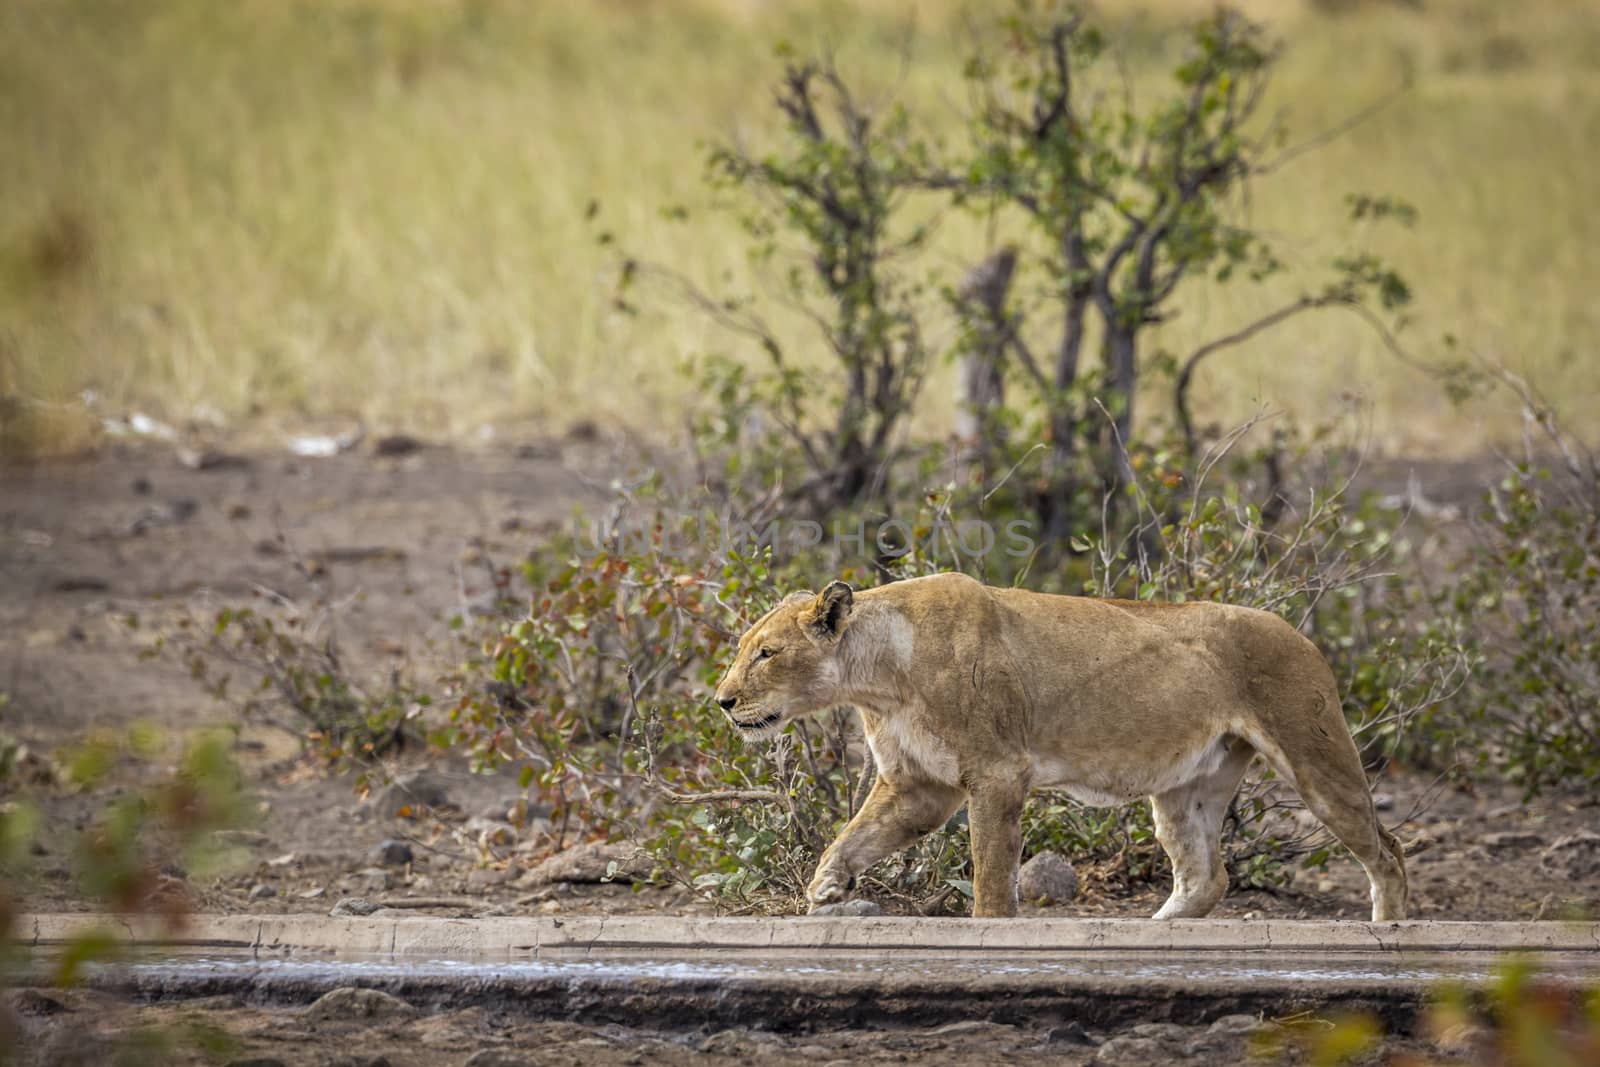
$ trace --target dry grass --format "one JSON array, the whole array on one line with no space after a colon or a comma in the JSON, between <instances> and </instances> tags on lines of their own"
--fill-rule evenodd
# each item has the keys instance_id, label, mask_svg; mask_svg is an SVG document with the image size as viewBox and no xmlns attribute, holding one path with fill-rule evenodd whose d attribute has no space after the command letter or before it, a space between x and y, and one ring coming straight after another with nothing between
<instances>
[{"instance_id":1,"label":"dry grass","mask_svg":"<svg viewBox=\"0 0 1600 1067\"><path fill-rule=\"evenodd\" d=\"M41 448L73 440L71 408L50 408L93 386L111 408L139 408L181 419L200 411L271 422L337 414L455 434L507 419L588 417L670 429L684 392L679 361L703 349L738 350L693 312L664 303L633 319L610 307L616 253L595 243L596 229L613 231L625 248L736 289L757 286L730 220L708 213L698 146L710 138L765 130L773 42L837 42L846 64L885 88L896 84L908 5L468 0L6 0L0 11L0 433ZM1576 425L1596 415L1600 225L1593 216L1592 146L1600 141L1600 16L1575 1L1434 0L1421 8L1370 1L1331 16L1319 5L1261 4L1289 44L1276 95L1296 131L1316 132L1411 78L1413 89L1376 118L1253 190L1251 216L1282 240L1297 275L1273 284L1277 298L1315 280L1315 266L1356 238L1340 209L1348 191L1394 192L1421 206L1419 228L1371 238L1413 277L1420 301L1408 336L1424 351L1446 330L1541 381ZM1449 408L1433 385L1394 364L1353 321L1306 319L1209 367L1201 400L1229 419L1264 404L1312 413L1352 389L1374 402L1379 438L1394 448L1467 453L1509 427ZM914 67L899 91L953 130L962 99L955 73L965 17L952 1L918 5ZM1162 0L1115 23L1142 91L1153 91L1176 46L1173 20L1209 6L1193 0ZM1238 287L1191 292L1160 341L1178 350L1271 304L1275 293ZM937 260L955 272L983 249L982 226L951 226ZM667 222L659 209L678 202L692 209L688 223ZM949 414L932 403L925 417L933 429Z\"/></svg>"}]
</instances>

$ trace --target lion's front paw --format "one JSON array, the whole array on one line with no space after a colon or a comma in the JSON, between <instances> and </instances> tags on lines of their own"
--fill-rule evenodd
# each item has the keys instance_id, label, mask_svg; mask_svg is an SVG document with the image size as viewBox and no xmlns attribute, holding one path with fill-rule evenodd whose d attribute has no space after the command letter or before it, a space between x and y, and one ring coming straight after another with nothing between
<instances>
[{"instance_id":1,"label":"lion's front paw","mask_svg":"<svg viewBox=\"0 0 1600 1067\"><path fill-rule=\"evenodd\" d=\"M821 906L837 903L844 900L854 881L846 874L837 870L824 869L818 871L805 892L813 913Z\"/></svg>"}]
</instances>

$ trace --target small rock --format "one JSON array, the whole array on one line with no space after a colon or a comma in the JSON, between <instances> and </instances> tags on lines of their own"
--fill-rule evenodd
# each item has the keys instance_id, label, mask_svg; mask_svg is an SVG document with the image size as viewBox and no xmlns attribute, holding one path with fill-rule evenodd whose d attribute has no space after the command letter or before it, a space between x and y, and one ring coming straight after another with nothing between
<instances>
[{"instance_id":1,"label":"small rock","mask_svg":"<svg viewBox=\"0 0 1600 1067\"><path fill-rule=\"evenodd\" d=\"M575 846L547 859L531 869L519 882L520 887L530 888L557 882L596 884L605 880L613 862L617 865L611 880L623 882L648 874L652 864L649 857L632 844L589 843Z\"/></svg>"},{"instance_id":2,"label":"small rock","mask_svg":"<svg viewBox=\"0 0 1600 1067\"><path fill-rule=\"evenodd\" d=\"M515 1052L499 1049L485 1049L474 1054L465 1062L464 1067L533 1067L533 1061Z\"/></svg>"},{"instance_id":3,"label":"small rock","mask_svg":"<svg viewBox=\"0 0 1600 1067\"><path fill-rule=\"evenodd\" d=\"M1539 835L1528 831L1505 831L1482 835L1478 842L1491 853L1535 848L1545 845L1545 839Z\"/></svg>"},{"instance_id":4,"label":"small rock","mask_svg":"<svg viewBox=\"0 0 1600 1067\"><path fill-rule=\"evenodd\" d=\"M375 455L382 457L401 457L420 451L424 446L423 442L417 438L403 433L397 433L380 437L375 440L372 449Z\"/></svg>"},{"instance_id":5,"label":"small rock","mask_svg":"<svg viewBox=\"0 0 1600 1067\"><path fill-rule=\"evenodd\" d=\"M1019 888L1021 897L1025 900L1041 904L1061 904L1071 902L1078 894L1078 877L1071 863L1057 853L1041 851L1019 869Z\"/></svg>"},{"instance_id":6,"label":"small rock","mask_svg":"<svg viewBox=\"0 0 1600 1067\"><path fill-rule=\"evenodd\" d=\"M367 916L379 910L379 905L365 898L352 896L342 898L334 905L329 914L334 917L361 916Z\"/></svg>"},{"instance_id":7,"label":"small rock","mask_svg":"<svg viewBox=\"0 0 1600 1067\"><path fill-rule=\"evenodd\" d=\"M1078 1022L1074 1021L1061 1026L1052 1028L1045 1035L1045 1044L1068 1044L1084 1046L1093 1046L1097 1043Z\"/></svg>"},{"instance_id":8,"label":"small rock","mask_svg":"<svg viewBox=\"0 0 1600 1067\"><path fill-rule=\"evenodd\" d=\"M32 989L21 989L12 993L8 999L12 1010L17 1014L28 1016L47 1016L59 1014L69 1010L62 1002L42 992Z\"/></svg>"},{"instance_id":9,"label":"small rock","mask_svg":"<svg viewBox=\"0 0 1600 1067\"><path fill-rule=\"evenodd\" d=\"M267 860L265 865L269 868L276 869L289 867L298 863L300 859L299 854L294 852L289 852Z\"/></svg>"},{"instance_id":10,"label":"small rock","mask_svg":"<svg viewBox=\"0 0 1600 1067\"><path fill-rule=\"evenodd\" d=\"M414 855L410 845L403 841L391 839L382 842L373 848L368 855L370 861L380 866L405 866L414 862Z\"/></svg>"},{"instance_id":11,"label":"small rock","mask_svg":"<svg viewBox=\"0 0 1600 1067\"><path fill-rule=\"evenodd\" d=\"M415 813L422 809L452 806L447 783L442 777L427 771L421 771L398 778L379 795L379 813L385 817L392 817L405 810Z\"/></svg>"},{"instance_id":12,"label":"small rock","mask_svg":"<svg viewBox=\"0 0 1600 1067\"><path fill-rule=\"evenodd\" d=\"M1003 1024L982 1020L961 1020L938 1026L927 1031L929 1036L947 1037L976 1034L988 1034L997 1031L1012 1031L1012 1027Z\"/></svg>"},{"instance_id":13,"label":"small rock","mask_svg":"<svg viewBox=\"0 0 1600 1067\"><path fill-rule=\"evenodd\" d=\"M725 1029L712 1034L696 1046L695 1051L701 1055L716 1055L748 1059L750 1055L750 1036L748 1031L732 1029Z\"/></svg>"},{"instance_id":14,"label":"small rock","mask_svg":"<svg viewBox=\"0 0 1600 1067\"><path fill-rule=\"evenodd\" d=\"M379 990L350 987L341 987L328 992L308 1007L305 1013L308 1019L316 1021L345 1021L405 1017L417 1014L417 1009L404 1000Z\"/></svg>"},{"instance_id":15,"label":"small rock","mask_svg":"<svg viewBox=\"0 0 1600 1067\"><path fill-rule=\"evenodd\" d=\"M318 886L300 892L297 896L301 899L318 899L325 895L326 891L324 887Z\"/></svg>"},{"instance_id":16,"label":"small rock","mask_svg":"<svg viewBox=\"0 0 1600 1067\"><path fill-rule=\"evenodd\" d=\"M1173 1050L1169 1044L1158 1039L1123 1034L1112 1037L1099 1047L1092 1062L1120 1067L1147 1067L1152 1064L1168 1064L1174 1061Z\"/></svg>"},{"instance_id":17,"label":"small rock","mask_svg":"<svg viewBox=\"0 0 1600 1067\"><path fill-rule=\"evenodd\" d=\"M1540 863L1545 870L1558 874L1568 879L1584 879L1600 875L1600 834L1581 830L1556 840L1541 854Z\"/></svg>"},{"instance_id":18,"label":"small rock","mask_svg":"<svg viewBox=\"0 0 1600 1067\"><path fill-rule=\"evenodd\" d=\"M1257 1016L1242 1013L1223 1016L1215 1020L1208 1029L1210 1033L1247 1035L1263 1028L1264 1024Z\"/></svg>"},{"instance_id":19,"label":"small rock","mask_svg":"<svg viewBox=\"0 0 1600 1067\"><path fill-rule=\"evenodd\" d=\"M252 513L250 506L242 501L231 501L224 504L223 513L228 520L238 521L248 519Z\"/></svg>"},{"instance_id":20,"label":"small rock","mask_svg":"<svg viewBox=\"0 0 1600 1067\"><path fill-rule=\"evenodd\" d=\"M278 896L278 891L272 886L267 884L259 883L251 888L248 894L248 899L253 900L259 900L272 898Z\"/></svg>"},{"instance_id":21,"label":"small rock","mask_svg":"<svg viewBox=\"0 0 1600 1067\"><path fill-rule=\"evenodd\" d=\"M1372 798L1373 807L1376 811L1383 812L1393 810L1395 803L1395 799L1393 795L1388 793L1373 793Z\"/></svg>"},{"instance_id":22,"label":"small rock","mask_svg":"<svg viewBox=\"0 0 1600 1067\"><path fill-rule=\"evenodd\" d=\"M883 915L882 907L875 902L865 899L853 899L819 906L810 911L810 915L830 917L867 917Z\"/></svg>"}]
</instances>

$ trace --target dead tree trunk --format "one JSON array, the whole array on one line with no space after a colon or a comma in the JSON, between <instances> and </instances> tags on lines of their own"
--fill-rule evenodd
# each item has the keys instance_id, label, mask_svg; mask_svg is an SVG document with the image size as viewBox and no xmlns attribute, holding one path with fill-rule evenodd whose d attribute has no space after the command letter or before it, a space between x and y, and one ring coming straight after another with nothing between
<instances>
[{"instance_id":1,"label":"dead tree trunk","mask_svg":"<svg viewBox=\"0 0 1600 1067\"><path fill-rule=\"evenodd\" d=\"M958 361L958 398L955 431L964 459L975 463L987 477L995 453L1003 448L1006 440L1005 409L1005 360L1011 329L1004 306L1017 263L1017 248L1008 245L967 272L957 292L958 312L968 327L969 339Z\"/></svg>"}]
</instances>

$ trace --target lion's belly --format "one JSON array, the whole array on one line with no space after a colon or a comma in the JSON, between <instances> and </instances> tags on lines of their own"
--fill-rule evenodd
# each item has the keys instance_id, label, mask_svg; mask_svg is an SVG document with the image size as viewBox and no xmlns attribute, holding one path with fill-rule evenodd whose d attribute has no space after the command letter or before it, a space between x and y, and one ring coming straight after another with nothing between
<instances>
[{"instance_id":1,"label":"lion's belly","mask_svg":"<svg viewBox=\"0 0 1600 1067\"><path fill-rule=\"evenodd\" d=\"M1159 794L1217 772L1226 756L1227 748L1223 736L1219 735L1179 753L1176 758L1160 759L1139 756L1097 760L1087 753L1074 756L1033 755L1031 759L1033 789L1059 789L1081 803L1092 806L1117 806L1142 796Z\"/></svg>"}]
</instances>

